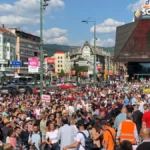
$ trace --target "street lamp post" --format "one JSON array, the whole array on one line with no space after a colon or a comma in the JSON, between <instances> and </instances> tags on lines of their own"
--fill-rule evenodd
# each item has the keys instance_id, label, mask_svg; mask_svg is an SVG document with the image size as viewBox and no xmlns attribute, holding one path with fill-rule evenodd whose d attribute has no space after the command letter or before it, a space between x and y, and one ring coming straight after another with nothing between
<instances>
[{"instance_id":1,"label":"street lamp post","mask_svg":"<svg viewBox=\"0 0 150 150\"><path fill-rule=\"evenodd\" d=\"M94 68L93 72L94 78L94 86L96 86L96 20L93 18L91 17L86 20L81 21L85 23L93 22L94 24Z\"/></svg>"},{"instance_id":2,"label":"street lamp post","mask_svg":"<svg viewBox=\"0 0 150 150\"><path fill-rule=\"evenodd\" d=\"M51 1L50 0L40 0L40 96L42 96L43 92L43 9L47 8L45 7L48 6L47 1ZM44 3L42 2L44 1Z\"/></svg>"}]
</instances>

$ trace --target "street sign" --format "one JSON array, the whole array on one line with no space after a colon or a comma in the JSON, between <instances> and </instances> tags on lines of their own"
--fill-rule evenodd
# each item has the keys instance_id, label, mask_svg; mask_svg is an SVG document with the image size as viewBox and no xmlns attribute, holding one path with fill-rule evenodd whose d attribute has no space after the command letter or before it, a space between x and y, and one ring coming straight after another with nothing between
<instances>
[{"instance_id":1,"label":"street sign","mask_svg":"<svg viewBox=\"0 0 150 150\"><path fill-rule=\"evenodd\" d=\"M77 64L87 64L87 61L79 61L77 62L75 63Z\"/></svg>"},{"instance_id":2,"label":"street sign","mask_svg":"<svg viewBox=\"0 0 150 150\"><path fill-rule=\"evenodd\" d=\"M67 62L67 61L63 63L68 64L72 64L73 66L74 62Z\"/></svg>"},{"instance_id":3,"label":"street sign","mask_svg":"<svg viewBox=\"0 0 150 150\"><path fill-rule=\"evenodd\" d=\"M22 66L22 62L20 61L11 61L11 66L18 67Z\"/></svg>"},{"instance_id":4,"label":"street sign","mask_svg":"<svg viewBox=\"0 0 150 150\"><path fill-rule=\"evenodd\" d=\"M89 64L77 64L80 66L89 66Z\"/></svg>"}]
</instances>

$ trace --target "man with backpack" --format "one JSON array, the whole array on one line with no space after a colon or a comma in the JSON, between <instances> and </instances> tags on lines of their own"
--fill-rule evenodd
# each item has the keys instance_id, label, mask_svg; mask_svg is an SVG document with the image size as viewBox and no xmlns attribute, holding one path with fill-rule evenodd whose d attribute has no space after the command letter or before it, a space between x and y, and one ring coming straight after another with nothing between
<instances>
[{"instance_id":1,"label":"man with backpack","mask_svg":"<svg viewBox=\"0 0 150 150\"><path fill-rule=\"evenodd\" d=\"M101 150L115 150L116 149L116 145L115 140L116 134L115 130L111 127L109 125L107 121L106 120L102 120L101 123L102 128L104 132L103 133L103 143L102 141L103 149Z\"/></svg>"},{"instance_id":2,"label":"man with backpack","mask_svg":"<svg viewBox=\"0 0 150 150\"><path fill-rule=\"evenodd\" d=\"M29 142L30 147L32 147L32 149L36 150L40 150L40 147L42 143L42 136L40 131L39 133L39 129L37 124L34 124L33 127L33 131L29 136L28 142Z\"/></svg>"},{"instance_id":3,"label":"man with backpack","mask_svg":"<svg viewBox=\"0 0 150 150\"><path fill-rule=\"evenodd\" d=\"M77 126L79 130L79 131L76 136L75 141L73 144L69 145L64 147L63 150L71 149L73 148L77 148L77 150L92 150L93 148L93 140L91 139L89 131L85 128L87 128L87 124L84 120L80 120L77 122Z\"/></svg>"}]
</instances>

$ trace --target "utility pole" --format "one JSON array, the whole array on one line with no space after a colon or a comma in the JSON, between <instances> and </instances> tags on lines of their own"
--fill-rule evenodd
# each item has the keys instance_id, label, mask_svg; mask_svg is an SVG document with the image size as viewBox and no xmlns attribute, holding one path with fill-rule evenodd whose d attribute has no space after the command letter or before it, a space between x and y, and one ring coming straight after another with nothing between
<instances>
[{"instance_id":1,"label":"utility pole","mask_svg":"<svg viewBox=\"0 0 150 150\"><path fill-rule=\"evenodd\" d=\"M40 96L42 96L43 92L43 0L40 0Z\"/></svg>"},{"instance_id":2,"label":"utility pole","mask_svg":"<svg viewBox=\"0 0 150 150\"><path fill-rule=\"evenodd\" d=\"M94 66L93 70L94 82L94 86L96 86L96 20L94 18L90 17L86 20L82 20L82 22L86 23L93 22L94 24Z\"/></svg>"},{"instance_id":3,"label":"utility pole","mask_svg":"<svg viewBox=\"0 0 150 150\"><path fill-rule=\"evenodd\" d=\"M109 76L110 66L110 57L108 55L107 59L108 57L108 78L109 80Z\"/></svg>"},{"instance_id":4,"label":"utility pole","mask_svg":"<svg viewBox=\"0 0 150 150\"><path fill-rule=\"evenodd\" d=\"M44 0L44 2L43 4L43 0L40 0L40 96L42 96L43 92L43 9L47 8L45 7L48 6L47 1L51 1L49 0Z\"/></svg>"},{"instance_id":5,"label":"utility pole","mask_svg":"<svg viewBox=\"0 0 150 150\"><path fill-rule=\"evenodd\" d=\"M94 85L96 88L96 21L94 21Z\"/></svg>"}]
</instances>

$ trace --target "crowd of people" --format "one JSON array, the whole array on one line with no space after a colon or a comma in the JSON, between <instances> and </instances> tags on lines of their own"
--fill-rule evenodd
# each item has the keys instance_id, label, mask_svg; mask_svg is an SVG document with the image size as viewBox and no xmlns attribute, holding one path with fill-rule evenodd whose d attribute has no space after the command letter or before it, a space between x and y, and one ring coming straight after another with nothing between
<instances>
[{"instance_id":1,"label":"crowd of people","mask_svg":"<svg viewBox=\"0 0 150 150\"><path fill-rule=\"evenodd\" d=\"M47 90L44 94L50 95L50 101L44 101L36 95L30 94L22 94L14 96L8 95L0 95L0 149L9 150L15 149L18 150L117 150L150 150L150 94L142 92L145 88L149 88L149 81L144 81L140 82L136 81L133 83L122 83L118 81L102 87L96 87L88 85L85 87L78 87L74 89L67 89Z\"/></svg>"}]
</instances>

